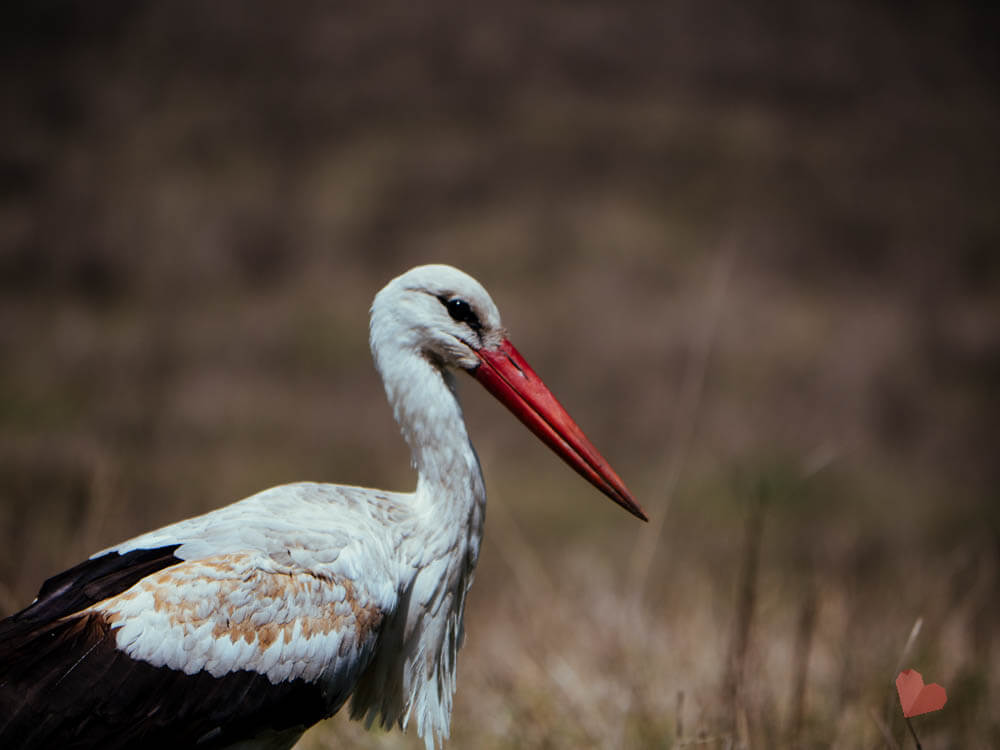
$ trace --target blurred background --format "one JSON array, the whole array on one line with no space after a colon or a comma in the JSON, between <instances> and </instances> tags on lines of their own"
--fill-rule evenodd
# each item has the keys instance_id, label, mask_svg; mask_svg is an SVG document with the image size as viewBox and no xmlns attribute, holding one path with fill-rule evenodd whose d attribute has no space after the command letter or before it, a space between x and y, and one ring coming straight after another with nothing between
<instances>
[{"instance_id":1,"label":"blurred background","mask_svg":"<svg viewBox=\"0 0 1000 750\"><path fill-rule=\"evenodd\" d=\"M0 26L0 615L25 607L44 578L119 540L277 484L305 478L410 490L415 480L367 352L367 306L387 280L418 263L451 262L480 279L498 303L513 340L628 482L653 519L644 526L596 494L473 384L462 381L463 400L490 491L487 539L470 602L450 748L911 747L892 686L899 669L911 666L949 690L945 709L913 720L925 748L1000 746L1000 522L996 425L1000 368L998 12L959 2L810 2L336 3L39 0L4 4ZM301 747L421 748L414 734L367 732L341 715L307 734Z\"/></svg>"}]
</instances>

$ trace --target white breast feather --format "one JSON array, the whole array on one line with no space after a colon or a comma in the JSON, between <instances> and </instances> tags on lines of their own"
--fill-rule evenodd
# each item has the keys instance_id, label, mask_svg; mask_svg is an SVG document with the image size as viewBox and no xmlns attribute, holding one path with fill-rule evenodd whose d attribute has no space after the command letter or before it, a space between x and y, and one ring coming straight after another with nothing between
<instances>
[{"instance_id":1,"label":"white breast feather","mask_svg":"<svg viewBox=\"0 0 1000 750\"><path fill-rule=\"evenodd\" d=\"M117 647L136 659L193 674L204 670L218 678L238 668L265 674L273 683L297 679L316 681L324 674L351 671L360 653L371 646L387 609L364 587L324 571L307 572L281 567L269 558L251 554L227 554L179 564L145 578L126 591L91 608L105 616L115 632Z\"/></svg>"},{"instance_id":2,"label":"white breast feather","mask_svg":"<svg viewBox=\"0 0 1000 750\"><path fill-rule=\"evenodd\" d=\"M174 554L184 561L146 577L127 590L90 608L105 615L114 630L117 646L135 659L193 674L203 670L218 678L239 668L265 674L273 683L297 679L312 681L350 676L353 681L373 645L384 617L395 609L398 588L393 531L406 531L405 516L386 524L385 514L405 515L405 508L396 507L389 495L356 488L300 483L271 489L216 511L169 526L120 545L117 551L181 544Z\"/></svg>"}]
</instances>

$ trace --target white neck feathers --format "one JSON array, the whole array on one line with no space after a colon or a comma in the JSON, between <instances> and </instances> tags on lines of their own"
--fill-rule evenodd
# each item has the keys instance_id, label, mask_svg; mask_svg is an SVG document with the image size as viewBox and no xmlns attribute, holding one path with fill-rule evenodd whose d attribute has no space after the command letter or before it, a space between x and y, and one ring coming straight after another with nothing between
<instances>
[{"instance_id":1,"label":"white neck feathers","mask_svg":"<svg viewBox=\"0 0 1000 750\"><path fill-rule=\"evenodd\" d=\"M470 442L452 375L422 353L411 337L401 335L393 315L380 315L377 302L372 314L371 343L373 356L401 431L411 450L413 464L418 473L417 490L411 497L418 522L414 531L402 542L400 606L395 616L385 623L377 655L356 688L351 709L353 717L365 716L369 724L377 718L386 728L398 722L404 728L412 717L429 750L448 736L457 656L463 635L462 622L466 592L471 583L480 547L485 508L485 488L477 456Z\"/></svg>"}]
</instances>

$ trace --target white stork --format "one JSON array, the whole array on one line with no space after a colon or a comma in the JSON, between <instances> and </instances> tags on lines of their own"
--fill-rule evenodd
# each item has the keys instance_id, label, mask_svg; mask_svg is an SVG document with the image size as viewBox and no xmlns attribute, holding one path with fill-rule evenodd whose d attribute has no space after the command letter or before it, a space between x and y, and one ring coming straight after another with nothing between
<instances>
[{"instance_id":1,"label":"white stork","mask_svg":"<svg viewBox=\"0 0 1000 750\"><path fill-rule=\"evenodd\" d=\"M466 370L563 459L610 498L641 519L646 517L623 483L506 338L496 306L478 281L450 266L428 264L396 277L376 295L372 308L369 345L418 475L416 491L408 494L329 484L299 483L272 488L228 506L133 538L45 581L32 605L0 623L0 748L18 748L290 748L309 726L333 714L351 697L351 717L405 729L412 720L430 750L448 737L465 600L480 550L485 510L484 480L456 396L452 370Z\"/></svg>"}]
</instances>

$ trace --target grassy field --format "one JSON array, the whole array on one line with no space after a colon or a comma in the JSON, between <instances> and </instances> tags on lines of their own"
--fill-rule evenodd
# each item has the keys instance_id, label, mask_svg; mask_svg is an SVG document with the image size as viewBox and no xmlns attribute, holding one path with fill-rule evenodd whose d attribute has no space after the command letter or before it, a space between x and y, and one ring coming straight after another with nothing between
<instances>
[{"instance_id":1,"label":"grassy field","mask_svg":"<svg viewBox=\"0 0 1000 750\"><path fill-rule=\"evenodd\" d=\"M737 1L614 4L446 3L418 11L405 2L344 6L125 1L18 3L0 12L0 389L0 614L25 606L45 577L118 540L281 483L305 478L410 490L415 480L367 354L367 307L382 283L418 262L450 262L479 277L498 303L513 340L626 480L653 520L639 525L571 473L469 380L461 392L490 493L487 538L468 613L450 748L912 748L892 687L899 669L911 666L949 690L945 709L913 720L925 749L1000 747L1000 524L996 424L1000 379L999 62L993 13L954 3L925 3L904 12L857 2L779 3L755 10ZM301 747L421 747L414 734L376 733L338 716L307 734Z\"/></svg>"}]
</instances>

